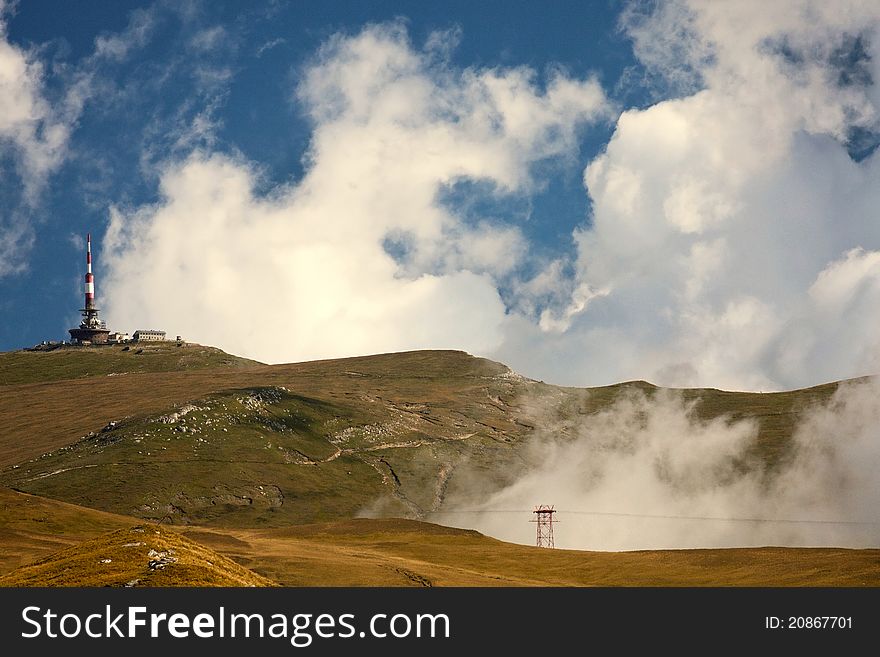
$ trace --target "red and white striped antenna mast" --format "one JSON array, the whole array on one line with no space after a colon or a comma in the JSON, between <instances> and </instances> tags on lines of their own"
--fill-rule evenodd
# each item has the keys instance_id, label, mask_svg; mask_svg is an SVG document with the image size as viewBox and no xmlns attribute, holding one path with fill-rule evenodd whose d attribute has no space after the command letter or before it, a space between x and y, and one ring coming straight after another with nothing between
<instances>
[{"instance_id":1,"label":"red and white striped antenna mast","mask_svg":"<svg viewBox=\"0 0 880 657\"><path fill-rule=\"evenodd\" d=\"M90 231L87 235L87 271L85 277L85 301L84 310L91 310L95 308L94 301L95 294L94 283L94 276L92 272L91 241Z\"/></svg>"},{"instance_id":2,"label":"red and white striped antenna mast","mask_svg":"<svg viewBox=\"0 0 880 657\"><path fill-rule=\"evenodd\" d=\"M86 260L87 268L85 276L84 297L84 306L81 310L82 320L79 326L68 331L74 343L85 344L106 343L110 332L106 327L106 323L100 319L98 310L95 305L95 281L92 269L91 240L89 231L87 235L87 247Z\"/></svg>"}]
</instances>

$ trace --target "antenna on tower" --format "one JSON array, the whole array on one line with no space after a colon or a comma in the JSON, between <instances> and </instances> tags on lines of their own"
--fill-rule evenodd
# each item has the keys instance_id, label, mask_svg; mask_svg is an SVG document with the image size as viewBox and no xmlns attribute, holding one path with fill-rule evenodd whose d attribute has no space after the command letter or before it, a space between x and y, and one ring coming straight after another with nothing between
<instances>
[{"instance_id":1,"label":"antenna on tower","mask_svg":"<svg viewBox=\"0 0 880 657\"><path fill-rule=\"evenodd\" d=\"M557 522L553 516L556 512L553 505L538 505L533 512L537 517L530 522L536 522L536 543L537 547L554 548L553 523Z\"/></svg>"},{"instance_id":2,"label":"antenna on tower","mask_svg":"<svg viewBox=\"0 0 880 657\"><path fill-rule=\"evenodd\" d=\"M84 293L84 306L80 311L83 319L78 327L69 330L72 342L76 344L106 344L110 333L104 321L100 319L98 310L95 305L95 281L92 269L91 242L90 234L88 232L86 244L86 268Z\"/></svg>"}]
</instances>

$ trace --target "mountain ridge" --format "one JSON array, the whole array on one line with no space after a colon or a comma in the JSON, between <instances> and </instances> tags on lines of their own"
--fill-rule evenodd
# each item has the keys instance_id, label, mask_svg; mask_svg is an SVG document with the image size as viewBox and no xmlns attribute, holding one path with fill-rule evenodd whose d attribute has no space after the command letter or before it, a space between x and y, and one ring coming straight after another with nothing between
<instances>
[{"instance_id":1,"label":"mountain ridge","mask_svg":"<svg viewBox=\"0 0 880 657\"><path fill-rule=\"evenodd\" d=\"M0 386L0 504L7 512L0 542L9 552L0 567L6 573L36 557L47 558L59 550L88 569L92 561L78 561L76 545L143 523L163 523L281 585L725 585L754 585L775 580L779 585L877 585L878 550L759 548L705 551L645 551L640 555L567 551L555 553L504 543L467 530L439 529L418 520L437 517L452 500L474 499L473 480L484 490L499 490L527 471L527 455L541 432L551 430L561 442L618 402L635 396L677 395L702 421L753 419L758 431L742 466L771 470L787 458L796 424L806 411L826 403L844 381L775 394L704 389L663 389L641 380L587 389L555 386L518 375L503 364L453 350L414 351L276 365L257 364L210 350L197 366L178 370L179 356L167 345L150 354L153 371L126 371L135 356L119 347L70 353L66 379L37 380L40 372L20 374L31 382ZM35 569L7 581L39 582ZM94 353L113 361L95 373ZM315 566L313 576L301 571L303 562ZM354 520L363 514L390 519ZM760 575L745 577L744 567Z\"/></svg>"},{"instance_id":2,"label":"mountain ridge","mask_svg":"<svg viewBox=\"0 0 880 657\"><path fill-rule=\"evenodd\" d=\"M656 395L665 390L642 381L591 388L559 387L522 377L503 364L455 350L424 350L276 365L246 364L212 353L214 360L234 364L178 370L170 359L170 371L130 372L4 386L0 409L0 483L26 491L116 513L155 520L168 514L181 524L273 525L340 519L371 508L373 513L421 518L440 509L450 496L467 497L468 473L499 489L522 471L522 456L537 428L552 425L561 437L576 431L579 424L629 393ZM728 392L709 389L674 390L703 418L754 419L761 426L748 458L770 470L784 460L799 413L830 398L839 383L797 391L773 393ZM120 347L98 351L119 360Z\"/></svg>"}]
</instances>

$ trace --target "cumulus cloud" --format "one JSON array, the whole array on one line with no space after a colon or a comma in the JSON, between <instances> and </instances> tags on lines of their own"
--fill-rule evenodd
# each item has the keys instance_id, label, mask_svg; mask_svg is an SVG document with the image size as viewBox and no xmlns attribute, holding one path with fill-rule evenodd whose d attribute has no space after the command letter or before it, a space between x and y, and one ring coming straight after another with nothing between
<instances>
[{"instance_id":1,"label":"cumulus cloud","mask_svg":"<svg viewBox=\"0 0 880 657\"><path fill-rule=\"evenodd\" d=\"M452 499L431 520L472 527L496 537L526 544L534 542L534 526L527 521L535 503L555 503L561 523L556 532L557 547L608 550L760 546L764 545L874 547L880 539L880 523L875 512L880 504L880 485L875 474L880 463L880 383L873 379L841 386L828 402L807 412L795 429L787 455L773 468L754 456L758 424L753 420L733 421L727 416L708 421L700 419L694 402L687 402L676 392L661 390L650 396L636 389L620 397L612 406L575 424L559 421L559 412L544 401L535 401L541 425L524 456L523 474L500 490L486 490L486 475L470 479L465 463L457 474L469 482L458 487L469 495Z\"/></svg>"},{"instance_id":2,"label":"cumulus cloud","mask_svg":"<svg viewBox=\"0 0 880 657\"><path fill-rule=\"evenodd\" d=\"M263 193L258 166L231 156L199 151L163 166L159 203L137 209L114 209L104 245L108 317L114 326L131 328L154 326L271 362L427 347L454 347L484 353L501 344L505 309L498 292L499 282L524 255L527 246L518 228L491 220L465 221L437 200L442 188L469 178L490 184L495 194L528 193L535 188L534 164L567 155L577 146L579 128L606 115L609 108L599 83L552 72L543 79L532 69L457 69L447 62L434 34L428 50L415 49L400 23L369 26L357 35L332 37L304 70L295 96L314 125L304 175L299 182Z\"/></svg>"},{"instance_id":3,"label":"cumulus cloud","mask_svg":"<svg viewBox=\"0 0 880 657\"><path fill-rule=\"evenodd\" d=\"M157 205L114 210L108 242L110 319L123 326L158 324L234 351L274 361L431 346L457 346L502 360L530 376L577 386L645 378L664 385L764 390L790 388L874 372L880 364L880 342L874 338L875 256L879 251L880 160L872 146L880 141L878 29L880 14L874 2L720 3L678 0L630 4L620 19L641 64L625 80L643 79L659 100L644 108L622 111L606 148L583 170L591 218L571 235L575 255L548 254L538 263L516 221L504 216L465 216L441 201L442 193L462 181L479 181L487 196L529 195L541 190L540 163L574 157L584 125L612 113L597 81L526 68L457 68L448 62L460 31L431 33L423 49L413 47L401 23L386 24L331 38L302 72L294 97L313 125L304 178L265 194L258 163L212 152L215 112L210 106L183 132L164 162L150 149L144 165L160 172L162 196ZM223 290L247 280L248 313L231 312ZM175 295L200 299L183 317L173 308ZM209 268L235 261L240 275L210 275ZM221 184L235 177L239 201ZM345 320L358 326L341 331L325 326ZM193 282L223 279L227 283L200 288ZM200 245L198 252L178 248L185 242ZM261 256L244 256L244 244Z\"/></svg>"},{"instance_id":4,"label":"cumulus cloud","mask_svg":"<svg viewBox=\"0 0 880 657\"><path fill-rule=\"evenodd\" d=\"M510 316L505 344L495 354L526 373L576 385L643 378L666 385L696 385L765 390L800 386L877 371L879 340L867 327L874 321L875 259L880 243L876 209L880 200L880 161L863 143L880 141L880 56L880 10L875 2L722 2L683 1L633 5L622 17L646 76L670 96L645 108L623 111L605 151L587 165L583 178L592 206L592 222L574 232L578 255L570 303L546 308L539 325ZM584 294L583 290L603 290L605 295Z\"/></svg>"}]
</instances>

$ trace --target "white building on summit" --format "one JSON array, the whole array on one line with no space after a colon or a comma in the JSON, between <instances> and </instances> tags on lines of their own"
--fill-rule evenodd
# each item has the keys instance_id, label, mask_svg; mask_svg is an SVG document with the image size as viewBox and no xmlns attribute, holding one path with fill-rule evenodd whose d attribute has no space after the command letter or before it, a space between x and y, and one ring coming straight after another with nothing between
<instances>
[{"instance_id":1,"label":"white building on summit","mask_svg":"<svg viewBox=\"0 0 880 657\"><path fill-rule=\"evenodd\" d=\"M137 342L154 341L166 341L166 332L158 330L136 330L133 335L133 340Z\"/></svg>"}]
</instances>

